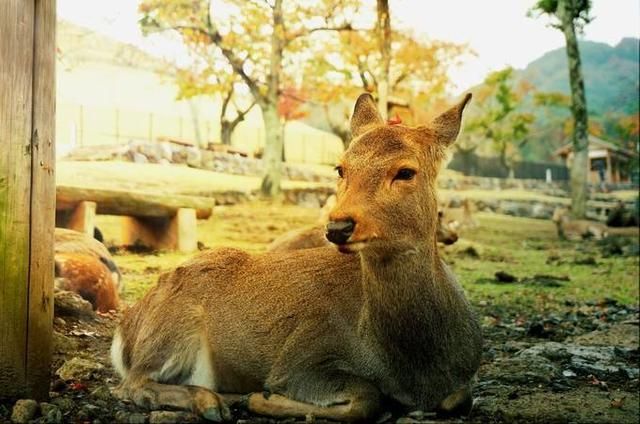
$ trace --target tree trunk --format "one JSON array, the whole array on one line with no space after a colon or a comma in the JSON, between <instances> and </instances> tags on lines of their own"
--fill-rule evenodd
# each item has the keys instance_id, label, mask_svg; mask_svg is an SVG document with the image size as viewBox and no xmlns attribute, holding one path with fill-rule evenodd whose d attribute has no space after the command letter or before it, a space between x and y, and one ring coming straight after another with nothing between
<instances>
[{"instance_id":1,"label":"tree trunk","mask_svg":"<svg viewBox=\"0 0 640 424\"><path fill-rule=\"evenodd\" d=\"M266 197L276 197L280 192L282 154L283 144L281 122L278 115L277 107L279 94L284 42L284 32L282 5L282 0L276 0L273 9L273 31L271 37L270 72L268 79L267 96L260 101L265 129L266 137L263 158L263 162L265 169L261 185L261 194Z\"/></svg>"},{"instance_id":2,"label":"tree trunk","mask_svg":"<svg viewBox=\"0 0 640 424\"><path fill-rule=\"evenodd\" d=\"M273 197L279 194L280 190L282 154L283 145L281 123L277 111L276 103L269 103L261 107L266 135L266 139L263 156L263 162L265 170L261 185L261 194L266 197Z\"/></svg>"},{"instance_id":3,"label":"tree trunk","mask_svg":"<svg viewBox=\"0 0 640 424\"><path fill-rule=\"evenodd\" d=\"M378 96L378 108L385 122L388 118L389 75L391 56L391 37L390 18L388 0L377 0L377 26L379 46L381 57L381 65L380 74L377 80Z\"/></svg>"},{"instance_id":4,"label":"tree trunk","mask_svg":"<svg viewBox=\"0 0 640 424\"><path fill-rule=\"evenodd\" d=\"M570 179L572 206L572 215L576 218L585 218L586 204L588 193L587 178L588 160L588 125L587 110L583 77L581 69L581 62L571 9L571 0L559 0L558 4L557 13L561 23L566 42L566 49L568 61L572 101L571 109L574 119L573 147L574 155L573 163L570 172Z\"/></svg>"},{"instance_id":5,"label":"tree trunk","mask_svg":"<svg viewBox=\"0 0 640 424\"><path fill-rule=\"evenodd\" d=\"M234 129L233 125L232 127L232 122L225 119L224 119L220 121L221 128L220 132L221 140L221 144L230 146L231 144L231 136Z\"/></svg>"}]
</instances>

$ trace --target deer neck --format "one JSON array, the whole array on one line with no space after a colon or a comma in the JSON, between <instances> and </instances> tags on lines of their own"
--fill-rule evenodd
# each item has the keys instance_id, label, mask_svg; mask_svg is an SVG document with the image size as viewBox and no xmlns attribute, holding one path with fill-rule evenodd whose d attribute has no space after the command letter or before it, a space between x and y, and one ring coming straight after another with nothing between
<instances>
[{"instance_id":1,"label":"deer neck","mask_svg":"<svg viewBox=\"0 0 640 424\"><path fill-rule=\"evenodd\" d=\"M446 281L449 277L437 253L436 238L419 244L412 250L386 256L367 252L361 252L363 299L364 303L360 314L359 327L360 334L375 345L391 351L392 355L413 355L417 346L430 346L432 340L437 337L438 328L446 317L446 311L450 296L446 293L450 284Z\"/></svg>"}]
</instances>

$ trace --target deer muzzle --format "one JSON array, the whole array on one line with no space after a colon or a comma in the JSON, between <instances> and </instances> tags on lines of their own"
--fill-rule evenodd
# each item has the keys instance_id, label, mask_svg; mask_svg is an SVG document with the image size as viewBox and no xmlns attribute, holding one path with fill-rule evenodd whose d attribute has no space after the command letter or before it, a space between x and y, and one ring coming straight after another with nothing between
<instances>
[{"instance_id":1,"label":"deer muzzle","mask_svg":"<svg viewBox=\"0 0 640 424\"><path fill-rule=\"evenodd\" d=\"M337 245L344 245L352 235L354 231L356 223L351 219L347 219L345 220L335 221L331 221L327 224L326 229L326 238L331 242Z\"/></svg>"}]
</instances>

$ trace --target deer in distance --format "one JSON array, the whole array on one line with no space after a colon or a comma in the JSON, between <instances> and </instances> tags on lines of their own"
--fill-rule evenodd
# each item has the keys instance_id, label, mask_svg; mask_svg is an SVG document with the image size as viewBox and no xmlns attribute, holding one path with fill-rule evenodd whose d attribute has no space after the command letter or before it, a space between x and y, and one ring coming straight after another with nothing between
<instances>
[{"instance_id":1,"label":"deer in distance","mask_svg":"<svg viewBox=\"0 0 640 424\"><path fill-rule=\"evenodd\" d=\"M459 133L463 111L471 94L425 126L388 125L381 117L371 96L365 93L357 99L351 121L353 139L338 165L337 199L326 226L327 238L336 246L252 255L238 249L224 248L205 252L160 277L157 285L125 313L112 341L111 359L122 380L115 394L148 409L186 409L214 422L231 419L229 405L236 403L252 413L275 417L315 417L329 420L371 422L388 409L460 412L469 411L472 401L470 386L481 361L482 339L480 326L456 278L438 255L436 232L438 218L436 178L442 160Z\"/></svg>"}]
</instances>

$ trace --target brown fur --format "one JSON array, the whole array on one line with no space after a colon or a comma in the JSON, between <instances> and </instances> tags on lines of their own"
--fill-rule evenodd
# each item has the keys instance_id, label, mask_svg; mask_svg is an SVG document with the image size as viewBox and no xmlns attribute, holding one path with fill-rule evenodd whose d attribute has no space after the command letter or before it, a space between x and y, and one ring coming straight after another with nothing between
<instances>
[{"instance_id":1,"label":"brown fur","mask_svg":"<svg viewBox=\"0 0 640 424\"><path fill-rule=\"evenodd\" d=\"M458 208L453 208L446 206L443 210L443 216L442 220L445 225L455 230L459 230L477 228L478 224L476 220L473 216L474 208L471 201L466 197L462 202L462 207Z\"/></svg>"},{"instance_id":2,"label":"brown fur","mask_svg":"<svg viewBox=\"0 0 640 424\"><path fill-rule=\"evenodd\" d=\"M331 246L331 242L326 237L325 225L315 225L287 232L274 240L266 249L272 252L305 249L326 246ZM438 242L448 245L454 244L458 239L458 233L449 226L443 222L443 215L440 211L438 214L438 223L436 236Z\"/></svg>"},{"instance_id":3,"label":"brown fur","mask_svg":"<svg viewBox=\"0 0 640 424\"><path fill-rule=\"evenodd\" d=\"M95 309L101 312L105 312L118 309L119 303L119 297L110 271L102 262L93 256L81 253L59 253L55 255L56 274L56 288L63 290L72 291L77 293L92 304Z\"/></svg>"},{"instance_id":4,"label":"brown fur","mask_svg":"<svg viewBox=\"0 0 640 424\"><path fill-rule=\"evenodd\" d=\"M156 287L125 314L111 346L114 365L123 378L118 395L150 408L170 407L192 409L211 421L229 417L224 402L229 393L250 393L243 404L252 412L275 416L306 416L348 421L372 421L380 410L383 398L408 408L431 410L439 407L449 410L469 405L469 386L481 359L481 330L455 278L438 255L436 243L437 216L435 178L446 147L453 142L459 130L462 111L469 97L425 127L386 126L377 112L371 95L359 97L352 120L353 139L340 164L345 172L338 185L337 202L330 215L331 222L349 217L356 222L355 232L339 250L353 254L340 254L332 246L252 256L236 249L221 249L204 253L161 277ZM405 181L393 180L400 166L416 168L415 178Z\"/></svg>"},{"instance_id":5,"label":"brown fur","mask_svg":"<svg viewBox=\"0 0 640 424\"><path fill-rule=\"evenodd\" d=\"M554 211L552 219L556 226L558 235L560 238L572 240L580 240L586 238L590 238L601 239L607 236L609 230L607 226L597 221L585 220L575 220L570 217L570 212L568 208L562 208L558 207Z\"/></svg>"},{"instance_id":6,"label":"brown fur","mask_svg":"<svg viewBox=\"0 0 640 424\"><path fill-rule=\"evenodd\" d=\"M91 303L97 311L104 312L118 308L119 304L118 290L121 285L120 273L109 252L103 244L86 234L68 229L56 228L54 234L54 258L56 273L56 287L63 290L75 291Z\"/></svg>"}]
</instances>

